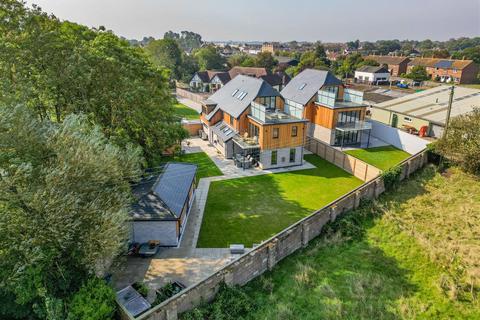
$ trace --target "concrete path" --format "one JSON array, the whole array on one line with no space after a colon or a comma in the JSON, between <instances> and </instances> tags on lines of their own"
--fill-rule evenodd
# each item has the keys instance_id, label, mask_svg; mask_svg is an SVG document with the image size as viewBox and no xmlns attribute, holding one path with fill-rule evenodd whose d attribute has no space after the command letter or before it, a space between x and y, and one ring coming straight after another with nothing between
<instances>
[{"instance_id":1,"label":"concrete path","mask_svg":"<svg viewBox=\"0 0 480 320\"><path fill-rule=\"evenodd\" d=\"M178 102L187 106L197 111L197 112L201 112L201 104L198 103L189 99L184 98L180 97L177 96L177 100Z\"/></svg>"}]
</instances>

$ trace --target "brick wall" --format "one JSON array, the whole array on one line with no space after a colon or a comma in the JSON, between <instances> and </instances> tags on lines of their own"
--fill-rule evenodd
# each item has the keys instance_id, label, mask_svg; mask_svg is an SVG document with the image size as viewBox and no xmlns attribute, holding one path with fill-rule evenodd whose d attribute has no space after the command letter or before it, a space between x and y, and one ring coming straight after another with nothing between
<instances>
[{"instance_id":1,"label":"brick wall","mask_svg":"<svg viewBox=\"0 0 480 320\"><path fill-rule=\"evenodd\" d=\"M136 319L147 320L178 320L178 314L190 310L204 302L212 301L219 289L220 285L223 281L229 285L243 285L267 271L272 269L279 261L303 247L307 246L310 241L321 234L323 228L328 222L333 221L341 215L348 211L358 207L362 199L374 199L385 191L382 177L378 177L365 183L356 189L334 201L328 205L287 228L244 255L224 267L210 276L151 309ZM412 173L427 164L427 152L422 151L401 163L402 171L401 180L407 178ZM122 320L135 319L127 314L124 308L120 308Z\"/></svg>"}]
</instances>

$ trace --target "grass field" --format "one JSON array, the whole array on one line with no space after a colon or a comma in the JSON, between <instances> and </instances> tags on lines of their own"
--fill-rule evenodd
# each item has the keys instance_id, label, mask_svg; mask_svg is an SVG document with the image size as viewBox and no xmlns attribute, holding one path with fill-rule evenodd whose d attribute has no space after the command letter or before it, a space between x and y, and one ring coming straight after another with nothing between
<instances>
[{"instance_id":1,"label":"grass field","mask_svg":"<svg viewBox=\"0 0 480 320\"><path fill-rule=\"evenodd\" d=\"M434 319L480 319L480 305L478 301L480 290L480 241L478 237L480 230L480 180L453 168L443 175L439 174L430 166L397 189L382 196L374 203L367 204L327 228L324 236L312 243L306 248L280 262L273 271L265 274L240 290L253 302L246 308L236 305L237 314L222 319ZM218 313L212 318L212 311L222 309L217 301L188 315L184 319L218 318ZM231 303L228 299L221 302L226 310L232 309L238 299L233 298Z\"/></svg>"},{"instance_id":2,"label":"grass field","mask_svg":"<svg viewBox=\"0 0 480 320\"><path fill-rule=\"evenodd\" d=\"M192 153L187 154L177 155L173 157L164 157L161 162L168 162L172 161L177 162L184 162L196 164L198 165L197 174L197 179L214 176L219 176L223 174L219 168L215 164L206 153L202 152Z\"/></svg>"},{"instance_id":3,"label":"grass field","mask_svg":"<svg viewBox=\"0 0 480 320\"><path fill-rule=\"evenodd\" d=\"M193 109L187 106L180 103L176 103L175 105L174 103L175 114L176 114L180 117L185 118L188 120L198 120L199 118L199 113Z\"/></svg>"},{"instance_id":4,"label":"grass field","mask_svg":"<svg viewBox=\"0 0 480 320\"><path fill-rule=\"evenodd\" d=\"M244 178L211 182L197 247L213 247L217 248L226 247L234 243L241 243L248 247L255 243L265 240L297 221L362 184L362 181L315 155L306 155L305 159L318 167L313 169L284 173L264 175Z\"/></svg>"},{"instance_id":5,"label":"grass field","mask_svg":"<svg viewBox=\"0 0 480 320\"><path fill-rule=\"evenodd\" d=\"M373 148L350 150L344 152L355 157L384 171L394 166L404 160L408 158L410 154L402 150L396 148L392 146L382 146Z\"/></svg>"}]
</instances>

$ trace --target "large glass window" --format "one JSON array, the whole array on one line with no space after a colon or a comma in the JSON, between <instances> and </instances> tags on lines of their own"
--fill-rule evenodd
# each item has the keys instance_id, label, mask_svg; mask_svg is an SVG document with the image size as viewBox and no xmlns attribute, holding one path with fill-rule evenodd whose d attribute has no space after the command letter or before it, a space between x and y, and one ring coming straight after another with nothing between
<instances>
[{"instance_id":1,"label":"large glass window","mask_svg":"<svg viewBox=\"0 0 480 320\"><path fill-rule=\"evenodd\" d=\"M358 121L360 121L361 111L359 110L355 110L353 111L349 111L339 112L337 121L337 125L343 125L349 123L354 123Z\"/></svg>"},{"instance_id":2,"label":"large glass window","mask_svg":"<svg viewBox=\"0 0 480 320\"><path fill-rule=\"evenodd\" d=\"M265 122L265 114L266 110L265 106L262 105L255 102L252 102L251 107L251 116L261 121Z\"/></svg>"},{"instance_id":3,"label":"large glass window","mask_svg":"<svg viewBox=\"0 0 480 320\"><path fill-rule=\"evenodd\" d=\"M334 107L338 92L338 87L334 86L330 86L332 87L325 87L322 89L318 91L318 93L317 102L323 105L330 106Z\"/></svg>"},{"instance_id":4,"label":"large glass window","mask_svg":"<svg viewBox=\"0 0 480 320\"><path fill-rule=\"evenodd\" d=\"M257 99L258 103L259 103L265 106L269 109L275 109L276 107L276 97L260 97Z\"/></svg>"},{"instance_id":5,"label":"large glass window","mask_svg":"<svg viewBox=\"0 0 480 320\"><path fill-rule=\"evenodd\" d=\"M345 89L344 92L344 98L343 98L345 102L352 102L360 104L364 103L363 102L363 92L350 89Z\"/></svg>"},{"instance_id":6,"label":"large glass window","mask_svg":"<svg viewBox=\"0 0 480 320\"><path fill-rule=\"evenodd\" d=\"M294 149L290 149L290 160L289 158L290 163L291 163L295 162L296 154L296 149L292 148Z\"/></svg>"},{"instance_id":7,"label":"large glass window","mask_svg":"<svg viewBox=\"0 0 480 320\"><path fill-rule=\"evenodd\" d=\"M271 154L271 165L276 165L277 163L277 151L272 151Z\"/></svg>"},{"instance_id":8,"label":"large glass window","mask_svg":"<svg viewBox=\"0 0 480 320\"><path fill-rule=\"evenodd\" d=\"M335 145L339 146L342 145L349 145L358 143L359 135L359 131L351 131L345 132L337 130L336 129L335 140Z\"/></svg>"},{"instance_id":9,"label":"large glass window","mask_svg":"<svg viewBox=\"0 0 480 320\"><path fill-rule=\"evenodd\" d=\"M250 137L259 137L259 128L255 125L251 123L249 123L248 126L248 133Z\"/></svg>"},{"instance_id":10,"label":"large glass window","mask_svg":"<svg viewBox=\"0 0 480 320\"><path fill-rule=\"evenodd\" d=\"M302 105L290 100L286 100L285 103L284 112L296 118L301 119L303 118L303 107Z\"/></svg>"}]
</instances>

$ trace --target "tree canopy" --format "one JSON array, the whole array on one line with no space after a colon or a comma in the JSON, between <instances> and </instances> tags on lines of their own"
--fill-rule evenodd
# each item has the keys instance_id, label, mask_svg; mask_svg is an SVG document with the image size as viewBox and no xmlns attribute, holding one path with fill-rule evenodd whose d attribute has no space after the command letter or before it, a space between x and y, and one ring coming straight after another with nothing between
<instances>
[{"instance_id":1,"label":"tree canopy","mask_svg":"<svg viewBox=\"0 0 480 320\"><path fill-rule=\"evenodd\" d=\"M216 47L212 45L209 45L196 50L193 54L198 64L200 70L216 70L223 69L225 64L225 60L218 52Z\"/></svg>"},{"instance_id":2,"label":"tree canopy","mask_svg":"<svg viewBox=\"0 0 480 320\"><path fill-rule=\"evenodd\" d=\"M106 136L119 145L123 146L132 142L142 147L147 161L154 162L154 158L165 149L175 144L186 135L175 117L168 85L168 73L162 68L157 67L151 63L142 49L130 46L128 42L120 39L112 33L101 28L96 30L68 22L62 22L53 16L48 15L36 7L29 9L21 2L10 0L0 2L0 81L1 85L0 102L12 104L24 104L36 112L40 119L50 119L60 123L71 113L84 113L94 122L100 125Z\"/></svg>"},{"instance_id":3,"label":"tree canopy","mask_svg":"<svg viewBox=\"0 0 480 320\"><path fill-rule=\"evenodd\" d=\"M82 284L85 279L103 275L124 244L127 236L126 223L128 209L131 201L129 181L136 181L140 173L141 152L140 148L129 145L122 149L109 141L98 125L93 125L86 116L70 114L60 123L39 119L29 107L0 107L0 230L0 305L0 318L47 318L51 306L59 301L67 302L69 298Z\"/></svg>"},{"instance_id":4,"label":"tree canopy","mask_svg":"<svg viewBox=\"0 0 480 320\"><path fill-rule=\"evenodd\" d=\"M194 32L188 31L181 31L180 34L170 31L169 31L164 34L164 39L171 39L177 41L180 47L183 51L190 52L195 49L200 48L203 43L201 35Z\"/></svg>"},{"instance_id":5,"label":"tree canopy","mask_svg":"<svg viewBox=\"0 0 480 320\"><path fill-rule=\"evenodd\" d=\"M425 67L421 66L414 66L408 74L405 74L401 76L407 78L414 80L415 81L423 81L431 79L427 72Z\"/></svg>"}]
</instances>

